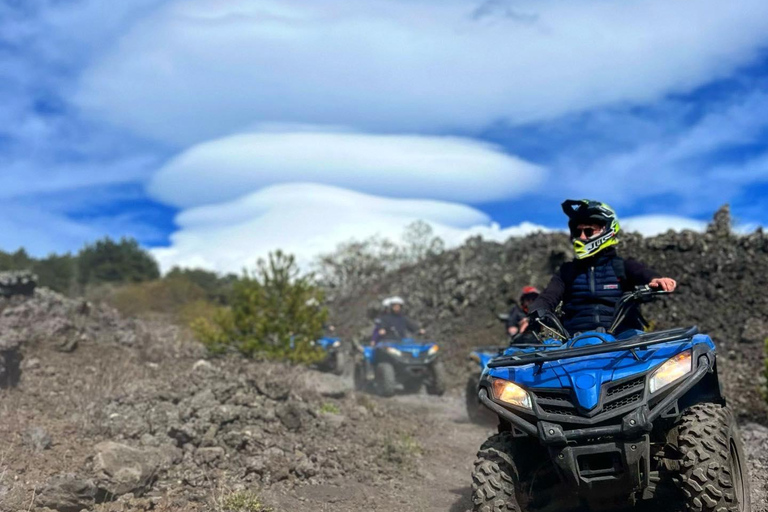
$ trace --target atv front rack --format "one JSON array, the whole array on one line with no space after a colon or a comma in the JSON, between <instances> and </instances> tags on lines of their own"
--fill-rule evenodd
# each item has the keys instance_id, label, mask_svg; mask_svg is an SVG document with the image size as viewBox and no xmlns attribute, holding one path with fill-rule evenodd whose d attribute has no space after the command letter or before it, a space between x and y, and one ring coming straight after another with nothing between
<instances>
[{"instance_id":1,"label":"atv front rack","mask_svg":"<svg viewBox=\"0 0 768 512\"><path fill-rule=\"evenodd\" d=\"M488 367L495 368L536 364L569 358L573 358L626 350L634 350L656 344L689 340L699 332L697 326L686 328L680 328L650 333L645 333L620 341L614 341L604 340L601 344L581 347L563 348L555 348L551 350L543 350L499 357L495 358L488 363ZM582 336L602 338L601 333L595 333L591 332ZM577 336L572 342L578 340Z\"/></svg>"}]
</instances>

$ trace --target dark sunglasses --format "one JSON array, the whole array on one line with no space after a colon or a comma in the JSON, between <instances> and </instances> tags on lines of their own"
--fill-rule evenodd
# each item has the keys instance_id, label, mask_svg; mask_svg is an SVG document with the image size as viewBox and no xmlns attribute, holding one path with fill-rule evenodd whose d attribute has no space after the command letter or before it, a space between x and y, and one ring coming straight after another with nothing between
<instances>
[{"instance_id":1,"label":"dark sunglasses","mask_svg":"<svg viewBox=\"0 0 768 512\"><path fill-rule=\"evenodd\" d=\"M590 238L596 233L604 228L599 228L597 229L590 227L586 228L575 228L571 230L572 237L579 237L583 233L588 238Z\"/></svg>"}]
</instances>

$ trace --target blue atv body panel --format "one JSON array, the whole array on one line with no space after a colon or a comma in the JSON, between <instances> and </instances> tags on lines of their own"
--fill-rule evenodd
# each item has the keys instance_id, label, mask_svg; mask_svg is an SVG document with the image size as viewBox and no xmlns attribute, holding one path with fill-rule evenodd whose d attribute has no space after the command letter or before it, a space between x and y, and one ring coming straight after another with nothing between
<instances>
[{"instance_id":1,"label":"blue atv body panel","mask_svg":"<svg viewBox=\"0 0 768 512\"><path fill-rule=\"evenodd\" d=\"M420 358L437 344L433 342L417 342L410 338L405 338L400 341L385 341L377 343L374 347L364 347L364 357L371 363L375 363L375 353L377 348L380 349L390 347L399 350L404 354L409 354L414 358Z\"/></svg>"},{"instance_id":2,"label":"blue atv body panel","mask_svg":"<svg viewBox=\"0 0 768 512\"><path fill-rule=\"evenodd\" d=\"M471 352L470 356L475 355L480 366L480 370L484 370L492 359L500 355L500 350L491 348L487 349L480 348Z\"/></svg>"},{"instance_id":3,"label":"blue atv body panel","mask_svg":"<svg viewBox=\"0 0 768 512\"><path fill-rule=\"evenodd\" d=\"M623 379L646 372L662 364L672 357L699 344L704 344L713 351L716 347L708 335L697 334L689 340L661 343L638 349L633 352L625 349L590 356L572 357L565 355L563 359L510 367L486 368L485 375L514 382L525 388L534 389L572 389L580 406L587 411L592 410L599 404L601 387L606 383ZM584 347L619 341L627 337L626 333L618 338L609 334L594 332L586 332L564 345L549 339L550 348L519 348L511 347L503 352L505 356L541 351L551 353L568 348ZM634 331L628 334L638 334Z\"/></svg>"},{"instance_id":4,"label":"blue atv body panel","mask_svg":"<svg viewBox=\"0 0 768 512\"><path fill-rule=\"evenodd\" d=\"M326 351L330 350L334 345L334 343L341 341L340 338L334 337L323 337L315 341L317 346Z\"/></svg>"}]
</instances>

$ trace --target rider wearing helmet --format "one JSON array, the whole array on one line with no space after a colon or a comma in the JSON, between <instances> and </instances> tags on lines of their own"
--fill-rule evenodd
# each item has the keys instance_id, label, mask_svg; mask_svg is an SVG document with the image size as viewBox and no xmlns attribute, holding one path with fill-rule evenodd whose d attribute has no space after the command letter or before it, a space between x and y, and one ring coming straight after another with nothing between
<instances>
[{"instance_id":1,"label":"rider wearing helmet","mask_svg":"<svg viewBox=\"0 0 768 512\"><path fill-rule=\"evenodd\" d=\"M507 332L511 337L525 331L528 324L528 320L527 316L529 312L529 307L539 295L540 291L534 286L528 285L523 288L519 300L519 304L513 305L508 314L506 322Z\"/></svg>"},{"instance_id":2,"label":"rider wearing helmet","mask_svg":"<svg viewBox=\"0 0 768 512\"><path fill-rule=\"evenodd\" d=\"M374 343L385 339L398 339L406 338L409 333L413 333L424 334L425 331L403 314L404 300L398 296L386 298L382 303L385 312L375 320L375 325L372 340Z\"/></svg>"},{"instance_id":3,"label":"rider wearing helmet","mask_svg":"<svg viewBox=\"0 0 768 512\"><path fill-rule=\"evenodd\" d=\"M626 259L619 257L615 247L619 242L617 238L620 228L615 212L605 203L586 200L567 200L562 203L562 209L569 219L568 224L575 255L574 261L564 263L543 292L530 307L533 318L540 317L544 311L554 311L559 303L563 302L563 325L572 334L601 328L608 329L611 325L616 306L623 293L634 290L635 286L646 285L669 292L674 291L677 284L675 280L664 277L640 262L630 258ZM627 317L617 331L642 328L641 318L637 315Z\"/></svg>"}]
</instances>

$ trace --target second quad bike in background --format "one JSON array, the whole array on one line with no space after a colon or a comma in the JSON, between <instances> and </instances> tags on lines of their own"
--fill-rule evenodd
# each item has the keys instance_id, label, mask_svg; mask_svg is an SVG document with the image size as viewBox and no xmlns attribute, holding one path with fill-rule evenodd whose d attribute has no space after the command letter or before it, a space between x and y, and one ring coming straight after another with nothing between
<instances>
[{"instance_id":1,"label":"second quad bike in background","mask_svg":"<svg viewBox=\"0 0 768 512\"><path fill-rule=\"evenodd\" d=\"M407 393L417 393L424 385L428 394L441 395L445 392L446 380L445 368L439 357L439 348L437 343L406 338L401 340L386 340L377 343L373 346L361 347L361 356L355 366L355 385L358 390L374 389L380 395L388 397L399 391Z\"/></svg>"}]
</instances>

